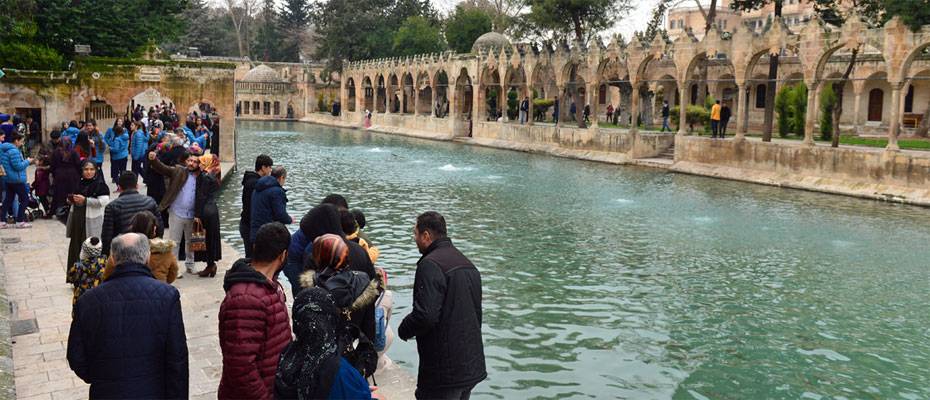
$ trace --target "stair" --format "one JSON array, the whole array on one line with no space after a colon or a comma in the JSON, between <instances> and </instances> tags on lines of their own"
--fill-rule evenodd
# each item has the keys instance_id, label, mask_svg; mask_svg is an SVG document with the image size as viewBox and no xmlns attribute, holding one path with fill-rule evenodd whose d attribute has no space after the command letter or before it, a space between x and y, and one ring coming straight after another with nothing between
<instances>
[{"instance_id":1,"label":"stair","mask_svg":"<svg viewBox=\"0 0 930 400\"><path fill-rule=\"evenodd\" d=\"M674 151L675 146L673 143L671 146L655 157L656 158L663 159L674 160L674 156L675 152Z\"/></svg>"}]
</instances>

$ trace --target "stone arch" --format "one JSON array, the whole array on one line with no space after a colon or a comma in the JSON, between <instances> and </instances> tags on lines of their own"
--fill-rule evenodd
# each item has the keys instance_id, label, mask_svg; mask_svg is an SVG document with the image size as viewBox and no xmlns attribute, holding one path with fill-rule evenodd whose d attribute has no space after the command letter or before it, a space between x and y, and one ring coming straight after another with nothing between
<instances>
[{"instance_id":1,"label":"stone arch","mask_svg":"<svg viewBox=\"0 0 930 400\"><path fill-rule=\"evenodd\" d=\"M426 115L430 114L433 96L433 88L430 75L427 71L421 71L417 73L416 84L415 114L420 115Z\"/></svg>"},{"instance_id":2,"label":"stone arch","mask_svg":"<svg viewBox=\"0 0 930 400\"><path fill-rule=\"evenodd\" d=\"M530 93L531 97L543 99L555 99L558 95L558 87L556 83L556 77L551 64L547 62L543 62L535 65L531 71L530 81L533 89L532 93ZM547 115L551 115L552 111L550 107L534 109L533 114L534 121L542 122L547 120Z\"/></svg>"},{"instance_id":3,"label":"stone arch","mask_svg":"<svg viewBox=\"0 0 930 400\"><path fill-rule=\"evenodd\" d=\"M375 89L371 79L369 76L364 76L362 83L363 95L363 109L370 111L374 109L375 101Z\"/></svg>"},{"instance_id":4,"label":"stone arch","mask_svg":"<svg viewBox=\"0 0 930 400\"><path fill-rule=\"evenodd\" d=\"M397 74L393 72L391 72L387 81L387 87L386 91L388 95L387 102L387 106L391 113L396 113L400 112L401 98L402 94L399 80Z\"/></svg>"},{"instance_id":5,"label":"stone arch","mask_svg":"<svg viewBox=\"0 0 930 400\"><path fill-rule=\"evenodd\" d=\"M608 105L612 108L609 120L605 115L605 121L614 124L630 120L624 113L628 113L631 108L630 99L632 92L627 64L617 58L609 58L601 62L598 68L597 76L598 86L597 98L598 110L602 110L606 113Z\"/></svg>"},{"instance_id":6,"label":"stone arch","mask_svg":"<svg viewBox=\"0 0 930 400\"><path fill-rule=\"evenodd\" d=\"M387 109L387 89L385 79L383 74L379 73L376 76L376 91L375 93L376 103L374 111L376 113L385 113Z\"/></svg>"},{"instance_id":7,"label":"stone arch","mask_svg":"<svg viewBox=\"0 0 930 400\"><path fill-rule=\"evenodd\" d=\"M566 100L564 106L560 106L560 121L572 119L578 121L578 126L582 128L587 127L582 116L584 107L587 102L587 96L589 93L587 86L591 81L588 68L584 63L571 61L564 66L560 75L563 83L563 96ZM575 104L575 110L574 119L572 116L572 104Z\"/></svg>"},{"instance_id":8,"label":"stone arch","mask_svg":"<svg viewBox=\"0 0 930 400\"><path fill-rule=\"evenodd\" d=\"M465 119L471 119L473 111L473 86L472 81L467 69L463 67L460 71L455 84L455 97L454 102L455 106L456 116Z\"/></svg>"},{"instance_id":9,"label":"stone arch","mask_svg":"<svg viewBox=\"0 0 930 400\"><path fill-rule=\"evenodd\" d=\"M415 94L415 86L412 74L409 72L404 72L401 84L402 90L402 95L401 112L405 114L415 113L413 97Z\"/></svg>"},{"instance_id":10,"label":"stone arch","mask_svg":"<svg viewBox=\"0 0 930 400\"><path fill-rule=\"evenodd\" d=\"M435 73L433 76L434 100L432 105L433 109L433 115L440 118L444 118L449 112L449 78L444 69L440 68Z\"/></svg>"},{"instance_id":11,"label":"stone arch","mask_svg":"<svg viewBox=\"0 0 930 400\"><path fill-rule=\"evenodd\" d=\"M479 78L479 101L478 105L481 118L488 120L497 120L501 114L501 103L502 93L500 73L496 66L492 65L488 65L483 69Z\"/></svg>"},{"instance_id":12,"label":"stone arch","mask_svg":"<svg viewBox=\"0 0 930 400\"><path fill-rule=\"evenodd\" d=\"M517 120L518 108L511 109L509 98L511 92L516 93L517 105L525 97L529 97L528 88L528 84L524 66L522 63L516 66L509 65L505 74L504 85L504 91L505 95L503 100L502 108L506 110L506 114L509 120Z\"/></svg>"},{"instance_id":13,"label":"stone arch","mask_svg":"<svg viewBox=\"0 0 930 400\"><path fill-rule=\"evenodd\" d=\"M345 106L348 112L356 112L356 90L355 81L353 77L349 77L346 82L345 88L347 100Z\"/></svg>"}]
</instances>

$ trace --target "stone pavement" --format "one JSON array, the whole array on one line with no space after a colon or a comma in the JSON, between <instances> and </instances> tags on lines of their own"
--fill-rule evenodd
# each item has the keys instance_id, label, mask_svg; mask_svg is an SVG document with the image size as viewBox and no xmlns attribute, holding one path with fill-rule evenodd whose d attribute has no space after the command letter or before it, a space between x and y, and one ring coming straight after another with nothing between
<instances>
[{"instance_id":1,"label":"stone pavement","mask_svg":"<svg viewBox=\"0 0 930 400\"><path fill-rule=\"evenodd\" d=\"M71 286L65 283L65 265L68 247L64 224L54 220L38 220L31 229L8 229L0 231L0 279L10 300L14 305L14 320L35 319L39 330L34 333L13 337L13 365L17 399L54 400L87 398L88 386L70 370L66 357L67 340L71 321ZM215 399L222 368L222 358L219 347L217 314L225 293L222 287L222 278L226 271L240 255L224 241L223 246L223 258L218 264L218 272L216 278L200 278L189 273L173 284L180 291L189 355L190 397L194 399ZM380 392L390 399L412 399L416 383L409 372L388 360L388 365L380 369L375 377L381 388ZM12 239L19 243L6 243ZM198 270L205 266L199 262Z\"/></svg>"}]
</instances>

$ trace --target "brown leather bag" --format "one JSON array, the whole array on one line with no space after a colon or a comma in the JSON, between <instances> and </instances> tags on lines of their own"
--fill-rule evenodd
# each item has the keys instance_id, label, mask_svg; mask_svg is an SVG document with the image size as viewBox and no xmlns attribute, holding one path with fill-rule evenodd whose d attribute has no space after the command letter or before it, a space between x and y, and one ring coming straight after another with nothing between
<instances>
[{"instance_id":1,"label":"brown leather bag","mask_svg":"<svg viewBox=\"0 0 930 400\"><path fill-rule=\"evenodd\" d=\"M190 248L192 252L204 252L207 250L206 237L206 232L201 221L199 219L195 219L194 221L191 238L190 239Z\"/></svg>"}]
</instances>

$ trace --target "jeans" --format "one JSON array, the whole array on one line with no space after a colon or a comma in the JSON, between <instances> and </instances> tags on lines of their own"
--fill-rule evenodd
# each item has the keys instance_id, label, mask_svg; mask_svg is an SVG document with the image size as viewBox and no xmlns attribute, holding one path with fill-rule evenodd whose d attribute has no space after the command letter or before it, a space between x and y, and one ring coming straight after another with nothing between
<instances>
[{"instance_id":1,"label":"jeans","mask_svg":"<svg viewBox=\"0 0 930 400\"><path fill-rule=\"evenodd\" d=\"M115 182L117 181L119 176L122 172L126 170L126 166L127 164L128 158L124 158L120 160L111 160L111 168L110 173L112 181Z\"/></svg>"},{"instance_id":2,"label":"jeans","mask_svg":"<svg viewBox=\"0 0 930 400\"><path fill-rule=\"evenodd\" d=\"M132 170L137 176L137 177L144 178L144 173L143 160L141 159L137 160L133 159L131 164Z\"/></svg>"},{"instance_id":3,"label":"jeans","mask_svg":"<svg viewBox=\"0 0 930 400\"><path fill-rule=\"evenodd\" d=\"M443 400L467 400L470 398L470 394L475 385L455 388L424 388L418 387L415 392L416 399Z\"/></svg>"},{"instance_id":4,"label":"jeans","mask_svg":"<svg viewBox=\"0 0 930 400\"><path fill-rule=\"evenodd\" d=\"M712 138L716 138L718 134L719 124L719 120L713 120L712 118L711 123Z\"/></svg>"},{"instance_id":5,"label":"jeans","mask_svg":"<svg viewBox=\"0 0 930 400\"><path fill-rule=\"evenodd\" d=\"M184 244L185 246L185 264L189 272L193 272L194 254L190 249L190 239L192 234L193 224L193 219L187 219L176 216L173 211L168 210L168 217L169 224L168 233L168 238L178 244L172 248L173 255L180 261L179 257L179 251L182 239L186 239Z\"/></svg>"},{"instance_id":6,"label":"jeans","mask_svg":"<svg viewBox=\"0 0 930 400\"><path fill-rule=\"evenodd\" d=\"M520 111L519 112L519 123L521 124L525 124L527 120L527 112L522 110Z\"/></svg>"},{"instance_id":7,"label":"jeans","mask_svg":"<svg viewBox=\"0 0 930 400\"><path fill-rule=\"evenodd\" d=\"M6 222L7 215L14 215L13 211L14 195L18 200L17 212L15 214L15 222L25 222L25 212L29 202L28 199L28 193L26 184L22 183L17 183L5 182L4 184L5 194L2 206L2 213L0 213L0 222Z\"/></svg>"},{"instance_id":8,"label":"jeans","mask_svg":"<svg viewBox=\"0 0 930 400\"><path fill-rule=\"evenodd\" d=\"M663 117L663 123L661 131L664 132L665 130L672 131L669 125L669 118L670 117L667 116Z\"/></svg>"}]
</instances>

